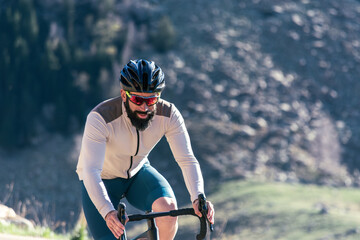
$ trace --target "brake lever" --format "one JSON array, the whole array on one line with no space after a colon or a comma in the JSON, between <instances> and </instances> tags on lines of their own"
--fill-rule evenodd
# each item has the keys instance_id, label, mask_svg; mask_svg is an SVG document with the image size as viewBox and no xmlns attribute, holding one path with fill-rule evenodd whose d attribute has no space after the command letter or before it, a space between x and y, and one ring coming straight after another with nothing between
<instances>
[{"instance_id":1,"label":"brake lever","mask_svg":"<svg viewBox=\"0 0 360 240\"><path fill-rule=\"evenodd\" d=\"M214 230L214 224L210 223L210 222L207 216L208 211L208 207L206 203L206 199L204 195L202 194L201 193L198 197L199 203L199 210L202 214L204 218L205 218L209 225L210 231L213 232Z\"/></svg>"},{"instance_id":2,"label":"brake lever","mask_svg":"<svg viewBox=\"0 0 360 240\"><path fill-rule=\"evenodd\" d=\"M118 218L123 225L125 226L126 220L126 206L125 204L120 202L118 206ZM127 239L126 232L124 229L124 233L120 236L118 240L125 240Z\"/></svg>"}]
</instances>

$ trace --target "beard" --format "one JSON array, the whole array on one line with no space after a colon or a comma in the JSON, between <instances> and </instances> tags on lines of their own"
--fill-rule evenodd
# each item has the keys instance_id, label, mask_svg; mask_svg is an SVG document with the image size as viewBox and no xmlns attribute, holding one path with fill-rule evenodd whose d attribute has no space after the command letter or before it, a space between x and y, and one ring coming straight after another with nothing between
<instances>
[{"instance_id":1,"label":"beard","mask_svg":"<svg viewBox=\"0 0 360 240\"><path fill-rule=\"evenodd\" d=\"M144 112L140 111L132 111L130 108L129 103L129 99L127 99L125 103L125 108L128 116L132 124L136 129L140 131L144 131L150 124L153 119L156 109L156 105L153 111L148 111ZM143 119L139 118L137 115L137 113L143 114L147 114L148 115L147 118Z\"/></svg>"}]
</instances>

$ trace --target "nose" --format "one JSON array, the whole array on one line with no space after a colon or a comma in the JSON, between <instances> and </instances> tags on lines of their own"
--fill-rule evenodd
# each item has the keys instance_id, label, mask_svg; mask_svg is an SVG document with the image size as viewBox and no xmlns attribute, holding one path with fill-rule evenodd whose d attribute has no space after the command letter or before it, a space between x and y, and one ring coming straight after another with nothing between
<instances>
[{"instance_id":1,"label":"nose","mask_svg":"<svg viewBox=\"0 0 360 240\"><path fill-rule=\"evenodd\" d=\"M140 104L140 107L141 111L145 111L144 112L148 110L149 110L149 107L148 106L144 101L141 106Z\"/></svg>"}]
</instances>

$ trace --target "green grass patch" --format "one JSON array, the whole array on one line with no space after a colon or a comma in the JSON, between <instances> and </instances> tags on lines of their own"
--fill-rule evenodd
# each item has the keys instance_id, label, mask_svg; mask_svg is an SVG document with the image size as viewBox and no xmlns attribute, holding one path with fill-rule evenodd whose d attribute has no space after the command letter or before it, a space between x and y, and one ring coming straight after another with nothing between
<instances>
[{"instance_id":1,"label":"green grass patch","mask_svg":"<svg viewBox=\"0 0 360 240\"><path fill-rule=\"evenodd\" d=\"M30 229L17 226L13 224L1 224L0 222L0 233L4 233L22 236L40 237L44 238L53 239L60 239L58 240L65 239L69 239L69 236L61 235L57 234L50 229L51 228L44 227L40 227L38 226L33 229Z\"/></svg>"},{"instance_id":2,"label":"green grass patch","mask_svg":"<svg viewBox=\"0 0 360 240\"><path fill-rule=\"evenodd\" d=\"M50 228L37 226L33 229L25 228L17 226L13 224L4 224L0 223L0 233L4 233L13 235L22 236L35 237L39 237L48 239L61 240L89 240L88 234L86 228L86 226L77 226L71 234L58 234L51 230Z\"/></svg>"},{"instance_id":3,"label":"green grass patch","mask_svg":"<svg viewBox=\"0 0 360 240\"><path fill-rule=\"evenodd\" d=\"M232 181L220 185L217 192L207 197L214 203L216 210L216 232L212 234L212 239L226 239L269 240L273 239L280 240L327 240L334 239L351 240L360 239L360 190L353 188L338 188L309 185L247 181ZM179 220L179 239L191 238L197 230L195 221L189 218ZM181 230L188 228L194 229L191 233Z\"/></svg>"}]
</instances>

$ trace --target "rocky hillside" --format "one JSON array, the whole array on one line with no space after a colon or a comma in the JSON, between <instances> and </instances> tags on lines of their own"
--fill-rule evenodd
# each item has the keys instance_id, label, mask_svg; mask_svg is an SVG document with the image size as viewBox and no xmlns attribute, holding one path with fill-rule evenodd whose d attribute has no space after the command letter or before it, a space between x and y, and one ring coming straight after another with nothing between
<instances>
[{"instance_id":1,"label":"rocky hillside","mask_svg":"<svg viewBox=\"0 0 360 240\"><path fill-rule=\"evenodd\" d=\"M359 114L359 99L357 95L360 89L358 64L360 60L360 2L353 0L291 1L287 0L271 1L266 0L182 1L148 1L147 5L140 1L123 1L116 6L129 35L122 54L123 59L114 65L114 72L119 73L120 62L127 62L128 58L142 58L154 60L162 67L166 75L167 87L162 97L175 103L184 115L190 134L194 150L202 166L208 191L212 191L217 181L254 177L264 177L273 180L335 185L349 185L358 186L360 141ZM27 206L27 215L36 221L56 222L59 227L75 222L79 212L80 204L77 180L74 172L81 130L72 139L45 135L38 139L34 147L14 153L1 152L0 180L4 189L0 194L0 199L20 211L22 206ZM172 159L167 143L163 140L151 155L152 163L167 177L176 190L181 203L186 203L188 199L181 177L181 173ZM176 34L174 43L169 45L169 50L160 52L150 43L163 17L167 18ZM114 79L115 90L108 97L115 95L118 90L117 75Z\"/></svg>"},{"instance_id":2,"label":"rocky hillside","mask_svg":"<svg viewBox=\"0 0 360 240\"><path fill-rule=\"evenodd\" d=\"M360 131L357 125L359 116L357 91L360 85L357 79L359 56L359 28L360 6L358 1L315 1L258 1L223 1L219 2L185 1L181 4L182 11L178 11L179 5L172 1L166 6L177 31L177 43L174 50L165 56L155 54L156 59L166 70L168 82L168 97L183 109L199 159L225 179L259 175L282 180L347 185L351 184L358 185L357 179L359 166L358 155ZM136 56L142 56L145 52L139 51ZM145 56L151 58L154 54L150 52Z\"/></svg>"}]
</instances>

